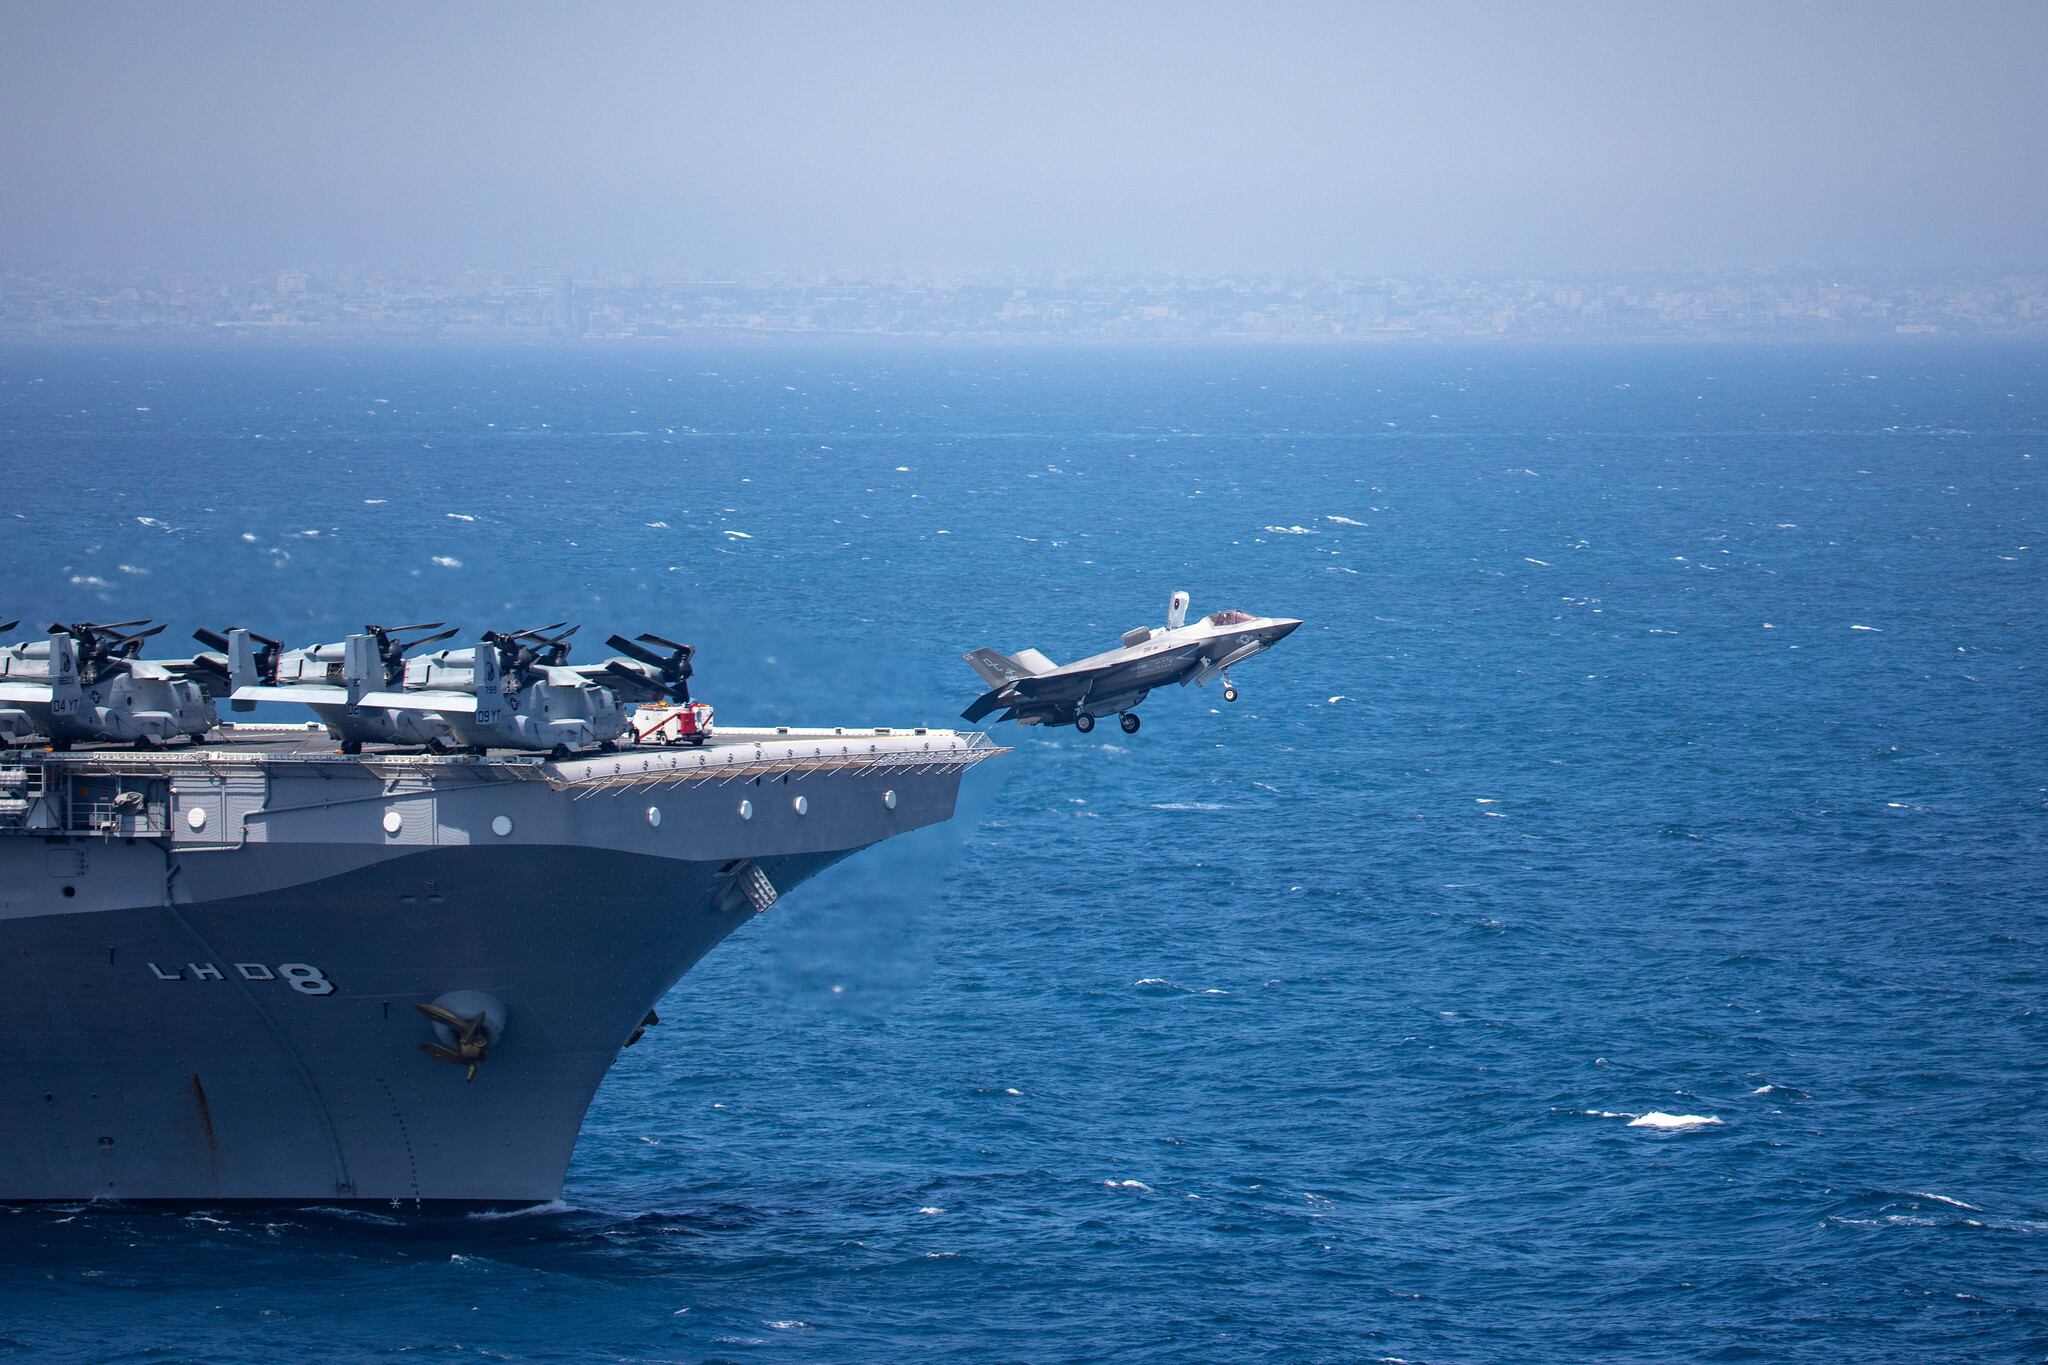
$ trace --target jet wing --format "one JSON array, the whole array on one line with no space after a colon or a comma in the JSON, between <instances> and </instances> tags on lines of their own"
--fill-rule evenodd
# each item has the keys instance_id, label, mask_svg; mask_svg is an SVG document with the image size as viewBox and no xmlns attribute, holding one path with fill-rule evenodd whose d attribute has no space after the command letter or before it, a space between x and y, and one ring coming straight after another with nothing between
<instances>
[{"instance_id":1,"label":"jet wing","mask_svg":"<svg viewBox=\"0 0 2048 1365\"><path fill-rule=\"evenodd\" d=\"M413 711L475 713L479 707L476 694L444 691L413 691L409 692L376 692L365 694L358 703L358 708L384 708Z\"/></svg>"}]
</instances>

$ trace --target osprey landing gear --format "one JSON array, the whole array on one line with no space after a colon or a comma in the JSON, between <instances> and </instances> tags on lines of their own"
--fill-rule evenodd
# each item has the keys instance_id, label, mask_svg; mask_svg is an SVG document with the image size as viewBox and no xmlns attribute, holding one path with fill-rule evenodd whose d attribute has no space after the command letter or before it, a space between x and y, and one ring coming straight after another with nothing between
<instances>
[{"instance_id":1,"label":"osprey landing gear","mask_svg":"<svg viewBox=\"0 0 2048 1365\"><path fill-rule=\"evenodd\" d=\"M1120 717L1119 724L1125 734L1136 734L1140 728L1141 722L1139 716L1134 712L1125 712Z\"/></svg>"}]
</instances>

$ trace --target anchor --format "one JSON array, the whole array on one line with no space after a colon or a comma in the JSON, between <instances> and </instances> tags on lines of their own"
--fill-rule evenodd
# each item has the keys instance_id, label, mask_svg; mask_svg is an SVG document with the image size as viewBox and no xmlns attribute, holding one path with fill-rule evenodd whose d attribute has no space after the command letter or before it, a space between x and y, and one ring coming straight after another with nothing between
<instances>
[{"instance_id":1,"label":"anchor","mask_svg":"<svg viewBox=\"0 0 2048 1365\"><path fill-rule=\"evenodd\" d=\"M502 1034L504 1025L504 1008L497 1000L472 992L458 992L443 996L432 1003L416 1003L415 1008L434 1023L437 1041L421 1043L419 1049L437 1060L467 1068L466 1080L472 1082L488 1056L490 1049Z\"/></svg>"},{"instance_id":2,"label":"anchor","mask_svg":"<svg viewBox=\"0 0 2048 1365\"><path fill-rule=\"evenodd\" d=\"M631 1047L641 1040L647 1029L660 1023L660 1018L654 1010L650 1009L640 1023L625 1042L624 1047Z\"/></svg>"}]
</instances>

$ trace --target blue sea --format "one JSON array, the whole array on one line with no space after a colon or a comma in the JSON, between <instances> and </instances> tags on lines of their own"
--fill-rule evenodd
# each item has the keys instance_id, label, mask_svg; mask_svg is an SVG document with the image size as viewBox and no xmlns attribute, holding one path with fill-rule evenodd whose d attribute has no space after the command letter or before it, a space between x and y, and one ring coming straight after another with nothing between
<instances>
[{"instance_id":1,"label":"blue sea","mask_svg":"<svg viewBox=\"0 0 2048 1365\"><path fill-rule=\"evenodd\" d=\"M450 620L472 631L579 620L584 641L642 629L699 643L697 688L727 723L950 723L980 687L958 656L981 644L1072 659L1164 617L1169 594L1307 621L1281 648L1236 670L1240 703L1194 687L1154 695L1139 734L1004 729L950 825L871 850L796 891L687 975L596 1097L559 1206L503 1217L52 1208L0 1211L0 1355L74 1361L1641 1361L2042 1360L2048 1347L2048 349L1951 343L1634 349L920 347L915 345L368 346L28 344L0 350L0 619L155 618L310 640L376 621Z\"/></svg>"}]
</instances>

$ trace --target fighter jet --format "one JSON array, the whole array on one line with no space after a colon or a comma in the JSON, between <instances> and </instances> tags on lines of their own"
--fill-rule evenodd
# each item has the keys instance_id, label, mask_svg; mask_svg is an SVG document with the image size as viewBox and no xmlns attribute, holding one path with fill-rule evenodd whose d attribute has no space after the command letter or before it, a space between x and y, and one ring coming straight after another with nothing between
<instances>
[{"instance_id":1,"label":"fighter jet","mask_svg":"<svg viewBox=\"0 0 2048 1365\"><path fill-rule=\"evenodd\" d=\"M1227 703L1239 697L1228 670L1277 643L1300 626L1300 620L1257 616L1227 609L1187 624L1188 593L1173 593L1165 628L1139 626L1125 633L1119 648L1060 667L1034 648L1009 656L984 647L962 656L991 687L962 716L976 722L997 711L1023 724L1072 725L1083 734L1093 730L1097 717L1117 713L1124 733L1135 733L1141 726L1134 709L1155 688L1169 683L1205 685L1220 677Z\"/></svg>"}]
</instances>

